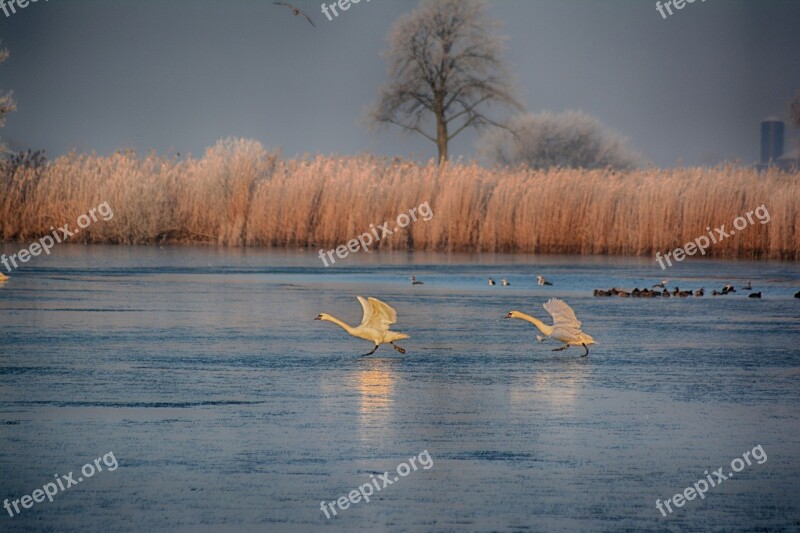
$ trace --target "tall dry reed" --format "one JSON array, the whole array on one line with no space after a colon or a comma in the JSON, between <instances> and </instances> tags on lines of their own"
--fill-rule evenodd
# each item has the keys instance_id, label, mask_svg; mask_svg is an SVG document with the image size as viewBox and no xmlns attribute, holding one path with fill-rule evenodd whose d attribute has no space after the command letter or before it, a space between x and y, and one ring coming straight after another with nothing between
<instances>
[{"instance_id":1,"label":"tall dry reed","mask_svg":"<svg viewBox=\"0 0 800 533\"><path fill-rule=\"evenodd\" d=\"M201 159L180 160L122 151L109 156L71 154L58 158L40 170L24 169L0 177L0 240L29 241L50 232L50 227L71 223L81 214L107 200L116 214L110 222L95 223L75 237L83 242L133 244L168 243L210 243L229 246L334 247L426 201L435 213L432 221L412 223L405 231L380 241L379 248L464 251L642 255L668 251L707 233L706 228L725 224L729 230L734 218L764 204L772 220L763 226L759 221L707 250L710 256L723 257L800 259L800 175L763 173L740 167L653 169L626 172L561 170L537 171L522 168L488 170L474 164L451 164L445 167L371 157L312 157L285 160L253 141L227 140L209 149Z\"/></svg>"}]
</instances>

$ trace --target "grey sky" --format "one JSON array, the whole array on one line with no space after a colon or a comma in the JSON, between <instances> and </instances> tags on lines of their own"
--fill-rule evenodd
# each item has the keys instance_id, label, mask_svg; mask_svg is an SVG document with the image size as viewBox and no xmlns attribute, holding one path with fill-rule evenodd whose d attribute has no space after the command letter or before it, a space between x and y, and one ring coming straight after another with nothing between
<instances>
[{"instance_id":1,"label":"grey sky","mask_svg":"<svg viewBox=\"0 0 800 533\"><path fill-rule=\"evenodd\" d=\"M376 99L377 89L386 79L385 36L394 20L415 7L416 0L363 0L330 22L320 13L320 0L289 0L310 14L318 28L267 0L40 0L7 17L0 11L0 37L13 56L0 67L0 88L14 90L18 108L0 134L15 148L45 148L51 157L72 149L105 153L122 147L201 154L206 147L227 136L255 138L269 147L282 147L285 155L308 153L371 153L429 158L436 154L433 143L389 129L373 134L363 125L364 108ZM502 34L508 36L506 59L519 84L521 98L531 111L578 109L588 112L631 139L632 145L658 165L712 164L724 159L757 160L760 120L769 115L785 116L787 100L800 88L800 0L697 0L663 21L652 0L495 0L488 11L502 22ZM453 155L474 156L475 134L463 133L450 148Z\"/></svg>"}]
</instances>

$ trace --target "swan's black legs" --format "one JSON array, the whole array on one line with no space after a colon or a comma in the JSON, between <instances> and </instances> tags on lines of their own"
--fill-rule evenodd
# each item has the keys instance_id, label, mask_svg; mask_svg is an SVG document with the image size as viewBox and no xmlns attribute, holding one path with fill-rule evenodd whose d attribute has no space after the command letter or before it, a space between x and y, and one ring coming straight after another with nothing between
<instances>
[{"instance_id":1,"label":"swan's black legs","mask_svg":"<svg viewBox=\"0 0 800 533\"><path fill-rule=\"evenodd\" d=\"M373 354L379 347L379 345L376 345L374 349L370 352L362 355L362 357L368 356Z\"/></svg>"},{"instance_id":2,"label":"swan's black legs","mask_svg":"<svg viewBox=\"0 0 800 533\"><path fill-rule=\"evenodd\" d=\"M582 357L584 357L588 356L589 352L589 350L586 344L584 343L582 343L582 345L585 349L586 350Z\"/></svg>"},{"instance_id":3,"label":"swan's black legs","mask_svg":"<svg viewBox=\"0 0 800 533\"><path fill-rule=\"evenodd\" d=\"M569 348L569 344L568 344L558 348L551 350L554 351L561 351L566 349Z\"/></svg>"},{"instance_id":4,"label":"swan's black legs","mask_svg":"<svg viewBox=\"0 0 800 533\"><path fill-rule=\"evenodd\" d=\"M393 343L390 343L396 351L397 350L399 353L404 354L407 352L404 349L398 346Z\"/></svg>"}]
</instances>

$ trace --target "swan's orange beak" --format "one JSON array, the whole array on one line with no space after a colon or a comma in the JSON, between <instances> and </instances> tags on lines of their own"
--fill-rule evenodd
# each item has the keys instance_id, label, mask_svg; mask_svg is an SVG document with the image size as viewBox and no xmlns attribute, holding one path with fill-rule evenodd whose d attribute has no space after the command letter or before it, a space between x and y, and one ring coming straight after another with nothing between
<instances>
[{"instance_id":1,"label":"swan's orange beak","mask_svg":"<svg viewBox=\"0 0 800 533\"><path fill-rule=\"evenodd\" d=\"M511 318L512 318L512 314L510 311L504 318L508 319Z\"/></svg>"},{"instance_id":2,"label":"swan's orange beak","mask_svg":"<svg viewBox=\"0 0 800 533\"><path fill-rule=\"evenodd\" d=\"M320 320L322 319L322 315L321 314L317 316L314 320Z\"/></svg>"}]
</instances>

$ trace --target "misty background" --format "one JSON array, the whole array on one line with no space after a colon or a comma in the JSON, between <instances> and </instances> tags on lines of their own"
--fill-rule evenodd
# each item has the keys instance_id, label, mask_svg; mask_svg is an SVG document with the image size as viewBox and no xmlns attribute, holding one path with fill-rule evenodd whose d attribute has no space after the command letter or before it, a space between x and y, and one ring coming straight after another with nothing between
<instances>
[{"instance_id":1,"label":"misty background","mask_svg":"<svg viewBox=\"0 0 800 533\"><path fill-rule=\"evenodd\" d=\"M376 101L379 87L388 80L387 64L379 54L387 48L385 37L395 19L416 7L416 0L363 0L330 22L320 11L320 0L290 0L313 18L317 28L268 0L71 0L39 1L6 18L0 11L0 38L12 57L0 67L0 89L13 90L17 108L0 134L13 150L44 148L51 159L70 150L105 153L122 148L199 156L219 139L231 136L257 139L269 148L281 147L285 156L320 153L398 155L426 159L435 157L435 144L389 127L372 134L365 123L365 107ZM501 23L500 34L508 37L505 59L518 84L518 95L531 112L583 110L630 139L631 145L657 166L710 165L725 161L755 162L759 155L759 122L770 115L786 120L788 100L800 89L800 58L796 33L800 25L800 3L796 0L697 0L664 21L650 0L501 0L490 2L488 12ZM451 157L475 157L476 134L468 129L450 144ZM787 152L795 145L787 139Z\"/></svg>"}]
</instances>

